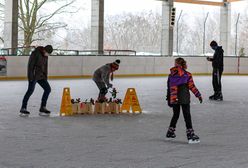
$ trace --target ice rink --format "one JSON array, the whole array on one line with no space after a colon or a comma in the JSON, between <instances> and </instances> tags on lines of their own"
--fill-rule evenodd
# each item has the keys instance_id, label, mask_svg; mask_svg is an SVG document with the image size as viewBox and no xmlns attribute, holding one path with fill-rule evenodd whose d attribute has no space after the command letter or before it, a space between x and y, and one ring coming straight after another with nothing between
<instances>
[{"instance_id":1,"label":"ice rink","mask_svg":"<svg viewBox=\"0 0 248 168\"><path fill-rule=\"evenodd\" d=\"M131 87L136 89L140 103L144 113L140 115L87 115L72 117L59 117L60 106L63 87L70 87L72 98L88 99L97 97L98 91L92 79L50 80L52 91L48 101L48 109L52 110L52 117L40 117L38 113L42 91L38 84L30 100L28 108L32 114L27 118L18 117L22 99L27 87L27 81L0 81L1 90L0 105L1 116L0 121L0 168L248 168L248 91L248 76L224 76L222 81L224 102L209 101L208 96L212 94L211 76L194 76L195 83L203 96L204 101L201 105L195 97L191 95L191 112L195 131L201 139L201 143L188 145L186 137L184 120L181 114L177 127L177 138L173 141L166 141L165 136L173 111L167 106L166 97L166 77L146 78L117 78L113 83L119 92L117 96L123 99L126 89Z\"/></svg>"}]
</instances>

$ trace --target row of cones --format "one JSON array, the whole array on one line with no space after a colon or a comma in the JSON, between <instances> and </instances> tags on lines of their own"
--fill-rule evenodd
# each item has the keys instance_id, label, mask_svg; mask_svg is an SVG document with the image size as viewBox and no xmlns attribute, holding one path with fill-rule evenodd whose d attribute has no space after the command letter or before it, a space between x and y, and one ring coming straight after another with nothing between
<instances>
[{"instance_id":1,"label":"row of cones","mask_svg":"<svg viewBox=\"0 0 248 168\"><path fill-rule=\"evenodd\" d=\"M112 98L108 99L104 97L104 98L96 100L92 99L92 98L88 100L83 101L82 102L80 98L75 99L71 99L70 90L70 88L64 88L61 105L60 115L63 116L68 116L78 114L100 114L111 113L115 114L120 113L129 113L131 108L133 114L137 112L141 113L142 111L139 104L135 89L133 88L128 88L123 104L121 99L116 98L116 90L113 90L112 94Z\"/></svg>"}]
</instances>

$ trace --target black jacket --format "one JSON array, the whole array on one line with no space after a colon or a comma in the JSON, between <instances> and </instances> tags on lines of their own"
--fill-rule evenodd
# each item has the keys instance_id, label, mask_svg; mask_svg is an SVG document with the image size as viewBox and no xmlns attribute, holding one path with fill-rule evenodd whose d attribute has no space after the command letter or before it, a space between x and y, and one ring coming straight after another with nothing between
<instances>
[{"instance_id":1,"label":"black jacket","mask_svg":"<svg viewBox=\"0 0 248 168\"><path fill-rule=\"evenodd\" d=\"M44 47L40 47L42 46L38 47L31 53L31 54L29 58L28 67L28 80L36 80L47 79L48 69L48 58L49 57L45 56L45 51Z\"/></svg>"},{"instance_id":2,"label":"black jacket","mask_svg":"<svg viewBox=\"0 0 248 168\"><path fill-rule=\"evenodd\" d=\"M223 51L222 46L218 46L218 47L215 51L214 55L212 59L209 60L213 62L212 63L213 68L218 69L223 69L224 65L223 61L223 57L224 49Z\"/></svg>"}]
</instances>

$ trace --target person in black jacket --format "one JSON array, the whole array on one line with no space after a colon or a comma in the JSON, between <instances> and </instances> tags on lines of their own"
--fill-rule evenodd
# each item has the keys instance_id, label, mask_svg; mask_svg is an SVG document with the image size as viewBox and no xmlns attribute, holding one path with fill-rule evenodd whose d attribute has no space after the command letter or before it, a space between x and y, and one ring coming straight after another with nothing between
<instances>
[{"instance_id":1,"label":"person in black jacket","mask_svg":"<svg viewBox=\"0 0 248 168\"><path fill-rule=\"evenodd\" d=\"M42 95L41 105L39 111L40 111L40 115L49 115L50 111L46 109L47 100L51 91L51 88L47 80L48 72L48 56L52 53L53 49L54 48L50 45L44 46L46 47L41 46L37 47L31 54L29 58L27 75L28 73L28 89L23 99L21 108L20 113L21 116L27 116L31 113L27 110L27 103L35 88L36 83L38 83L44 90L43 97Z\"/></svg>"},{"instance_id":2,"label":"person in black jacket","mask_svg":"<svg viewBox=\"0 0 248 168\"><path fill-rule=\"evenodd\" d=\"M215 51L213 58L207 57L207 60L212 62L213 71L212 72L212 83L214 91L214 94L208 98L211 100L223 100L222 89L221 79L224 68L223 57L224 49L223 51L222 46L218 46L217 42L216 41L212 41L210 44L211 48Z\"/></svg>"}]
</instances>

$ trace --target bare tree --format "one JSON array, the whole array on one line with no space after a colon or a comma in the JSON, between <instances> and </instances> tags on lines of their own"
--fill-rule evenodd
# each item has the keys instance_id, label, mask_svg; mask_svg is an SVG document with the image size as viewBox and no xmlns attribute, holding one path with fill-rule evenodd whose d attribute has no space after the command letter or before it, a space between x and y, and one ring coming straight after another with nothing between
<instances>
[{"instance_id":1,"label":"bare tree","mask_svg":"<svg viewBox=\"0 0 248 168\"><path fill-rule=\"evenodd\" d=\"M4 20L4 3L0 2L0 22L3 22ZM2 36L3 30L3 24L4 23L0 24L1 26L0 28L1 30L0 40L3 44L4 42L4 40Z\"/></svg>"},{"instance_id":2,"label":"bare tree","mask_svg":"<svg viewBox=\"0 0 248 168\"><path fill-rule=\"evenodd\" d=\"M179 53L177 54L184 53L188 53L188 54L193 50L189 49L191 48L188 44L189 39L187 38L189 37L188 34L189 34L191 30L190 27L187 22L188 18L188 14L184 13L182 13L181 19L179 23L175 26L174 31L174 51L176 51L177 43L177 33L176 31L178 27L178 44L179 42L178 49Z\"/></svg>"},{"instance_id":3,"label":"bare tree","mask_svg":"<svg viewBox=\"0 0 248 168\"><path fill-rule=\"evenodd\" d=\"M4 8L5 6L3 5L5 4L0 2L0 20L3 21L4 17Z\"/></svg>"},{"instance_id":4,"label":"bare tree","mask_svg":"<svg viewBox=\"0 0 248 168\"><path fill-rule=\"evenodd\" d=\"M30 46L33 42L37 40L42 40L40 39L34 38L36 34L47 32L45 31L55 30L61 28L66 27L66 24L62 22L57 21L51 22L51 19L56 15L68 12L66 9L76 1L74 0L69 0L71 1L65 0L20 0L19 7L19 17L21 24L19 24L20 28L23 32L23 46ZM50 12L48 12L42 15L40 11L44 6L49 3L56 3L56 9Z\"/></svg>"},{"instance_id":5,"label":"bare tree","mask_svg":"<svg viewBox=\"0 0 248 168\"><path fill-rule=\"evenodd\" d=\"M248 40L247 42L248 34L248 12L245 12L241 15L239 26L238 33L238 51L243 50L243 52L244 52L246 56L248 52ZM247 9L246 11L248 10L248 7ZM234 40L234 37L233 38Z\"/></svg>"},{"instance_id":6,"label":"bare tree","mask_svg":"<svg viewBox=\"0 0 248 168\"><path fill-rule=\"evenodd\" d=\"M70 30L67 35L66 39L64 39L64 43L69 43L67 44L68 48L78 50L89 50L91 45L91 29L90 27L86 27L82 29L78 29Z\"/></svg>"},{"instance_id":7,"label":"bare tree","mask_svg":"<svg viewBox=\"0 0 248 168\"><path fill-rule=\"evenodd\" d=\"M159 14L155 14L151 12L144 12L136 14L129 13L125 13L113 16L107 16L105 23L105 48L114 49L130 49L138 51L153 52L159 53L161 44L161 17Z\"/></svg>"},{"instance_id":8,"label":"bare tree","mask_svg":"<svg viewBox=\"0 0 248 168\"><path fill-rule=\"evenodd\" d=\"M203 44L204 20L205 15L204 14L200 15L197 15L192 18L191 19L188 15L187 13L183 14L180 22L178 26L179 26L179 48L180 53L192 55L198 55L203 53L203 49L202 48ZM206 29L206 44L212 40L218 40L219 38L219 23L217 19L213 16L216 16L216 13L211 13L209 17L208 17ZM209 47L206 47L206 52L211 52ZM189 23L189 18L192 20ZM176 33L175 34L175 39L176 39ZM176 43L176 40L175 40L174 39L175 43Z\"/></svg>"}]
</instances>

